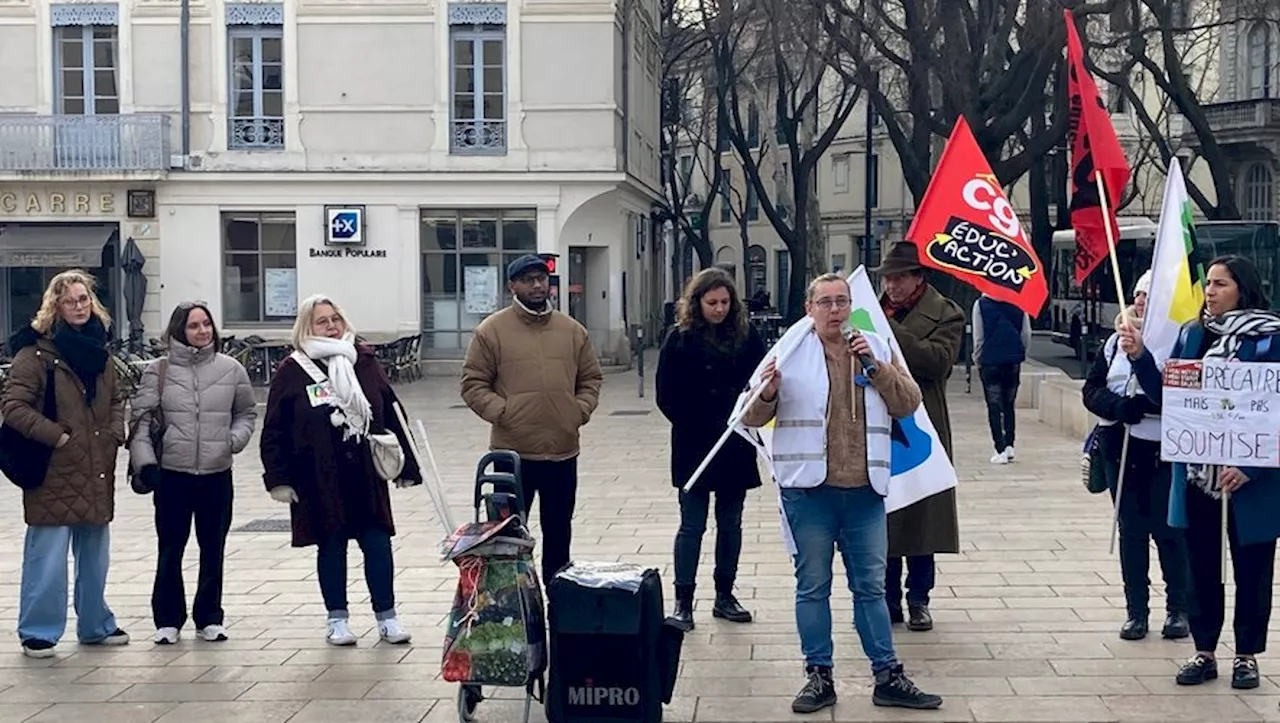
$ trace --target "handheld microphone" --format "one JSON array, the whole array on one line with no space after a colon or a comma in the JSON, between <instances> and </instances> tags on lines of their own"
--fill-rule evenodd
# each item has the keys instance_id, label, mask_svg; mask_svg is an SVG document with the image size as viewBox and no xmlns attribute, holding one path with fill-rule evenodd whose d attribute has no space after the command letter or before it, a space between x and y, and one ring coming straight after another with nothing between
<instances>
[{"instance_id":1,"label":"handheld microphone","mask_svg":"<svg viewBox=\"0 0 1280 723\"><path fill-rule=\"evenodd\" d=\"M872 374L876 371L876 361L868 355L864 354L858 354L857 357L865 373ZM841 333L847 344L851 342L858 333L851 321L847 320L841 325Z\"/></svg>"}]
</instances>

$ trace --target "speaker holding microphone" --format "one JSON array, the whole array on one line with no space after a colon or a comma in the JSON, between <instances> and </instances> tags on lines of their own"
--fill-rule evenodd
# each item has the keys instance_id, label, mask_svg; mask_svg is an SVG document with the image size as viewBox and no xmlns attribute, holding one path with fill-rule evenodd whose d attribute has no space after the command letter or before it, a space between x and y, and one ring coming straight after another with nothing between
<instances>
[{"instance_id":1,"label":"speaker holding microphone","mask_svg":"<svg viewBox=\"0 0 1280 723\"><path fill-rule=\"evenodd\" d=\"M863 369L864 373L870 375L874 373L877 367L876 361L869 355L859 353L857 357ZM852 343L853 339L860 334L850 321L846 320L841 327L841 332L843 337L847 343Z\"/></svg>"}]
</instances>

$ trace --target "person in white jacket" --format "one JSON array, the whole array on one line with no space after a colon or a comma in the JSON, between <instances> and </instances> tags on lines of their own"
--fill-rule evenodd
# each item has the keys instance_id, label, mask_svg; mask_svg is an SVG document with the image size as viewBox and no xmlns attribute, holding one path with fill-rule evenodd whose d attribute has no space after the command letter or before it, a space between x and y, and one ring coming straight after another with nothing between
<instances>
[{"instance_id":1,"label":"person in white jacket","mask_svg":"<svg viewBox=\"0 0 1280 723\"><path fill-rule=\"evenodd\" d=\"M748 409L742 422L749 427L761 427L774 419L772 459L781 498L785 529L792 541L796 581L796 615L808 679L791 706L796 713L812 713L836 704L830 600L834 548L839 547L854 600L854 622L875 680L873 701L876 705L923 709L939 708L942 698L922 692L905 674L895 652L884 584L888 549L887 515L884 501L890 477L891 431L895 420L911 416L921 404L921 392L915 381L895 364L888 342L873 334L853 333L847 340L842 327L850 317L851 293L847 281L837 274L822 274L810 284L806 294L806 310L815 325L784 361L783 370L771 361L763 371L764 389L758 401Z\"/></svg>"}]
</instances>

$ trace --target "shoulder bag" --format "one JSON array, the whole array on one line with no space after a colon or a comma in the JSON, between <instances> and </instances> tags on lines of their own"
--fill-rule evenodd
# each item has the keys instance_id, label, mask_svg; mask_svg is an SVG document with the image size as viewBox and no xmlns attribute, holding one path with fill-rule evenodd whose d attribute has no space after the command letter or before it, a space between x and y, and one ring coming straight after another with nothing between
<instances>
[{"instance_id":1,"label":"shoulder bag","mask_svg":"<svg viewBox=\"0 0 1280 723\"><path fill-rule=\"evenodd\" d=\"M405 462L405 454L396 435L392 432L374 433L367 434L374 469L383 481L392 481L398 478L403 470ZM322 384L328 381L327 377L318 367L311 358L301 351L295 350L291 356L307 373L316 384Z\"/></svg>"},{"instance_id":2,"label":"shoulder bag","mask_svg":"<svg viewBox=\"0 0 1280 723\"><path fill-rule=\"evenodd\" d=\"M7 424L0 424L0 471L14 484L24 490L35 490L43 484L52 456L53 448L25 436ZM57 411L54 372L53 366L46 363L46 371L41 414L52 421L57 422ZM43 357L37 351L37 357L43 361Z\"/></svg>"},{"instance_id":3,"label":"shoulder bag","mask_svg":"<svg viewBox=\"0 0 1280 723\"><path fill-rule=\"evenodd\" d=\"M159 375L156 406L151 409L131 424L125 445L126 449L130 448L142 420L150 416L151 421L149 435L157 464L161 460L165 422L163 408L163 394L167 376L168 360L166 355L158 361L158 371ZM134 470L132 464L127 466L130 486L136 493L144 495L153 492L154 488L146 483L140 474L140 470Z\"/></svg>"}]
</instances>

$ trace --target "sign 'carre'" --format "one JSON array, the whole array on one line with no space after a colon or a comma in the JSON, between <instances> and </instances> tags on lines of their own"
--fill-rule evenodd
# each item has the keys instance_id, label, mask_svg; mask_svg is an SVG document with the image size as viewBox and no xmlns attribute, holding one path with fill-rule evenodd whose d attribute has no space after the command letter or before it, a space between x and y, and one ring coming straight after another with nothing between
<instances>
[{"instance_id":1,"label":"sign 'carre'","mask_svg":"<svg viewBox=\"0 0 1280 723\"><path fill-rule=\"evenodd\" d=\"M1248 363L1213 360L1172 360L1165 365L1163 376L1161 421L1161 458L1165 461L1240 467L1280 468L1280 363Z\"/></svg>"}]
</instances>

